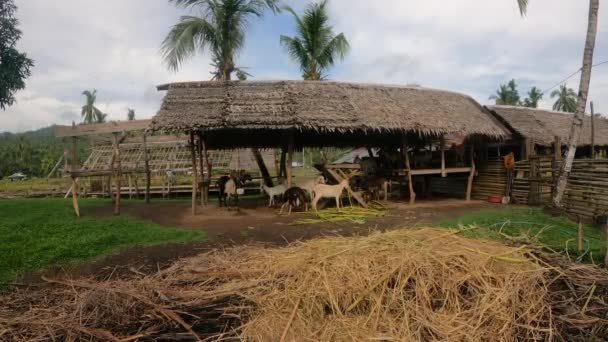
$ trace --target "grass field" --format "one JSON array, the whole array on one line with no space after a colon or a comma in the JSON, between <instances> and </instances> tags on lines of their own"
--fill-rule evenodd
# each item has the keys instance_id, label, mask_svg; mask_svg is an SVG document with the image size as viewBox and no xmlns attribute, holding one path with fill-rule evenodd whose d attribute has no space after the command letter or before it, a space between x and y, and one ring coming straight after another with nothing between
<instances>
[{"instance_id":1,"label":"grass field","mask_svg":"<svg viewBox=\"0 0 608 342\"><path fill-rule=\"evenodd\" d=\"M584 225L584 234L585 240L582 253L577 252L577 230L578 224L564 217L553 217L545 213L539 208L511 208L499 210L482 210L469 213L456 219L439 222L438 225L451 228L478 226L477 228L464 231L462 235L474 237L501 240L517 240L525 242L533 242L545 246L558 252L568 253L572 259L579 258L584 261L602 264L605 253L605 240L604 235L599 228L589 225Z\"/></svg>"},{"instance_id":2,"label":"grass field","mask_svg":"<svg viewBox=\"0 0 608 342\"><path fill-rule=\"evenodd\" d=\"M151 245L169 242L184 242L204 239L205 235L201 231L173 229L165 228L153 223L125 216L113 217L74 217L70 200L58 199L18 199L16 200L0 200L0 285L9 281L21 273L40 269L47 266L86 261L96 257L110 254L126 247ZM82 199L81 207L92 207L108 202L92 199Z\"/></svg>"}]
</instances>

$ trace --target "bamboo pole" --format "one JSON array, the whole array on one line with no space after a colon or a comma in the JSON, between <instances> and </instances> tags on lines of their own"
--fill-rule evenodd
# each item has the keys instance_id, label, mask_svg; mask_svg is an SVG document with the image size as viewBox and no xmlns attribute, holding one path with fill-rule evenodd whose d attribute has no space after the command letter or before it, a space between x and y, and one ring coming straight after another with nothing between
<instances>
[{"instance_id":1,"label":"bamboo pole","mask_svg":"<svg viewBox=\"0 0 608 342\"><path fill-rule=\"evenodd\" d=\"M193 174L192 187L192 215L196 215L196 211L197 189L197 176L196 153L195 148L194 133L192 130L190 133L190 146L192 161L192 170Z\"/></svg>"},{"instance_id":2,"label":"bamboo pole","mask_svg":"<svg viewBox=\"0 0 608 342\"><path fill-rule=\"evenodd\" d=\"M204 165L206 166L207 172L204 176L203 185L204 183L204 188L205 204L209 203L209 196L210 182L212 174L212 164L208 156L208 142L206 137L201 134L202 150L203 154L202 157L204 160Z\"/></svg>"},{"instance_id":3,"label":"bamboo pole","mask_svg":"<svg viewBox=\"0 0 608 342\"><path fill-rule=\"evenodd\" d=\"M71 189L72 195L72 202L75 213L77 217L80 217L80 213L78 199L78 183L76 178L72 173L72 185ZM71 164L71 168L72 172L75 172L77 168L77 137L73 137L72 140Z\"/></svg>"},{"instance_id":4,"label":"bamboo pole","mask_svg":"<svg viewBox=\"0 0 608 342\"><path fill-rule=\"evenodd\" d=\"M144 132L143 139L144 154L145 168L146 180L145 197L145 201L148 205L150 202L150 194L151 178L149 162L149 152L147 146L147 132Z\"/></svg>"},{"instance_id":5,"label":"bamboo pole","mask_svg":"<svg viewBox=\"0 0 608 342\"><path fill-rule=\"evenodd\" d=\"M474 147L471 143L470 151L471 165L471 170L468 178L466 194L466 201L470 201L471 199L472 187L474 178L476 171L475 156L474 151Z\"/></svg>"},{"instance_id":6,"label":"bamboo pole","mask_svg":"<svg viewBox=\"0 0 608 342\"><path fill-rule=\"evenodd\" d=\"M121 177L122 175L120 155L119 141L117 133L114 133L114 152L116 164L115 177L116 177L115 184L116 182L115 203L114 214L119 216L120 212L121 192Z\"/></svg>"}]
</instances>

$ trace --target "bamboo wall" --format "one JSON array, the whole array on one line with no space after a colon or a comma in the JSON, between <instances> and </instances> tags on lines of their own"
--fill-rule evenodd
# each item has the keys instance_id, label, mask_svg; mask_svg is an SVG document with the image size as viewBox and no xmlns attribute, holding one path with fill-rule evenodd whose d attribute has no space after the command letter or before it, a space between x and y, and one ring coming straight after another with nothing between
<instances>
[{"instance_id":1,"label":"bamboo wall","mask_svg":"<svg viewBox=\"0 0 608 342\"><path fill-rule=\"evenodd\" d=\"M488 197L494 195L504 195L506 190L507 176L503 161L499 159L495 159L491 160L487 160L480 165L476 176L474 180L472 192L472 198L480 200L487 200Z\"/></svg>"},{"instance_id":2,"label":"bamboo wall","mask_svg":"<svg viewBox=\"0 0 608 342\"><path fill-rule=\"evenodd\" d=\"M591 219L596 216L608 213L608 160L583 160L575 160L563 200L564 209L571 214L581 216L585 218Z\"/></svg>"},{"instance_id":3,"label":"bamboo wall","mask_svg":"<svg viewBox=\"0 0 608 342\"><path fill-rule=\"evenodd\" d=\"M552 192L553 176L552 165L553 161L551 157L542 156L529 160L523 160L515 163L514 176L512 187L511 198L512 203L537 205L550 202ZM531 187L536 187L535 191L530 193ZM531 170L531 163L534 163L534 171Z\"/></svg>"}]
</instances>

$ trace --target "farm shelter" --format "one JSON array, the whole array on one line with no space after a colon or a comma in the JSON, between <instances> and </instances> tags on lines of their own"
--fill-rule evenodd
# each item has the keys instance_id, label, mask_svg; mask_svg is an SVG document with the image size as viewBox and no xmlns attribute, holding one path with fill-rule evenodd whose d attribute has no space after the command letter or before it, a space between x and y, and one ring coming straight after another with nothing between
<instances>
[{"instance_id":1,"label":"farm shelter","mask_svg":"<svg viewBox=\"0 0 608 342\"><path fill-rule=\"evenodd\" d=\"M186 132L198 138L207 149L236 148L250 147L255 148L281 147L288 152L289 167L295 150L305 147L377 147L401 154L401 163L394 172L408 184L410 203L415 200L413 176L418 176L462 174L466 175L468 199L475 169L473 152L487 142L508 138L509 132L488 111L468 96L452 92L425 88L310 81L231 81L227 82L199 82L175 83L158 86L159 90L167 91L160 110L152 120L151 129L155 131ZM463 166L447 166L445 155L449 148L445 145L446 135L462 136L465 147ZM441 160L437 163L419 163L422 168L414 169L419 151L430 145L441 146L430 149L437 151ZM291 170L287 167L287 185L291 186Z\"/></svg>"},{"instance_id":2,"label":"farm shelter","mask_svg":"<svg viewBox=\"0 0 608 342\"><path fill-rule=\"evenodd\" d=\"M530 154L552 154L552 149L557 137L563 147L567 144L574 114L534 108L507 106L488 106L489 111L514 133L512 139L504 144L503 149L512 146L522 159L526 159ZM594 150L596 156L601 155L605 156L608 148L608 120L602 117L586 115L583 121L583 128L580 138L577 151L577 157L591 157ZM530 151L534 146L534 152Z\"/></svg>"},{"instance_id":3,"label":"farm shelter","mask_svg":"<svg viewBox=\"0 0 608 342\"><path fill-rule=\"evenodd\" d=\"M173 193L192 192L192 186L175 184L177 177L181 175L189 176L193 174L190 143L186 135L151 135L144 130L150 125L150 120L140 120L136 122L117 122L71 126L57 126L56 137L72 137L75 145L79 136L87 135L91 144L89 156L81 164L68 152L64 173L75 179L70 190L73 196L80 192L86 195L105 196L120 196L127 193L130 197L141 194L139 180L140 175L145 175L145 195L148 200L150 195L159 194L165 196ZM209 166L214 170L226 173L232 170L241 171L250 171L257 168L256 161L249 149L209 151ZM265 163L274 163L274 151L264 150L260 154ZM150 179L157 180L152 186ZM112 185L112 177L116 183Z\"/></svg>"}]
</instances>

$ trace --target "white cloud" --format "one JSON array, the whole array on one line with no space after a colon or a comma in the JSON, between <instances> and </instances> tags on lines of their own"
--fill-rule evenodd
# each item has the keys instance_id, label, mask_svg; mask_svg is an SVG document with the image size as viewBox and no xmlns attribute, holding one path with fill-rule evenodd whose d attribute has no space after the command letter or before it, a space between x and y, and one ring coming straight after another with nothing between
<instances>
[{"instance_id":1,"label":"white cloud","mask_svg":"<svg viewBox=\"0 0 608 342\"><path fill-rule=\"evenodd\" d=\"M528 17L520 18L515 0L375 0L329 0L336 32L345 32L353 48L345 62L330 72L330 77L337 80L401 84L412 83L464 92L485 104L500 82L514 78L519 81L522 95L533 85L545 89L580 67L589 2L577 0L531 0ZM164 67L158 52L160 44L169 28L183 13L165 0L60 0L18 0L18 15L24 35L20 46L37 61L26 90L17 94L18 103L0 115L0 130L18 131L40 127L53 123L70 123L79 112L83 99L80 93L85 89L98 88L98 105L115 120L125 118L127 107L135 108L139 118L150 117L157 111L163 95L155 90L155 85L173 81L210 79L209 57L199 56L186 63L179 73L173 74ZM296 64L291 62L278 43L278 35L293 32L293 21L288 13L277 16L267 15L260 24L251 26L246 50L240 55L237 64L248 67L255 79L299 78L300 73ZM608 63L593 72L591 96L600 111L608 112ZM596 61L608 60L608 24L605 11L600 10L599 32L596 53ZM289 0L299 10L305 5L301 0ZM578 76L567 83L575 89L578 85ZM547 93L543 105L549 107L552 102Z\"/></svg>"}]
</instances>

